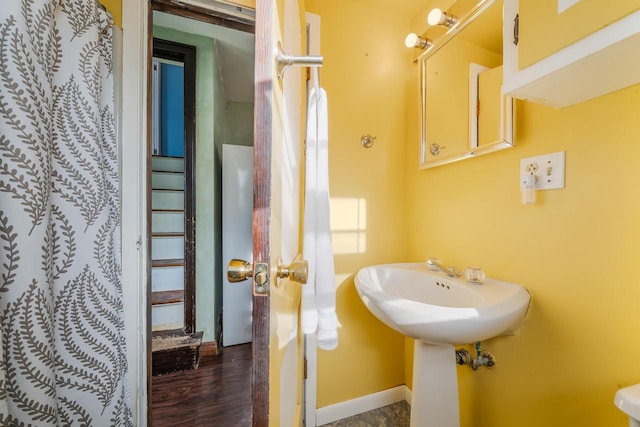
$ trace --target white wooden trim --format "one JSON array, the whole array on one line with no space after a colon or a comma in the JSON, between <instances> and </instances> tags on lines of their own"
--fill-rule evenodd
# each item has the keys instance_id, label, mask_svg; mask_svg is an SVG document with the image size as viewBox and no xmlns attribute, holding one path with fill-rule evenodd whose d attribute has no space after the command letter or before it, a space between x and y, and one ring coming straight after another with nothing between
<instances>
[{"instance_id":1,"label":"white wooden trim","mask_svg":"<svg viewBox=\"0 0 640 427\"><path fill-rule=\"evenodd\" d=\"M411 393L405 385L403 385L375 393L324 407L316 410L316 425L320 426L329 423L379 408L407 399L407 395Z\"/></svg>"},{"instance_id":2,"label":"white wooden trim","mask_svg":"<svg viewBox=\"0 0 640 427\"><path fill-rule=\"evenodd\" d=\"M146 331L147 325L146 306L146 267L145 263L147 251L146 238L146 106L147 39L147 0L128 0L123 3L122 90L120 157L121 161L122 239L122 260L123 304L129 378L130 404L136 426L143 426L147 425L147 372Z\"/></svg>"},{"instance_id":3,"label":"white wooden trim","mask_svg":"<svg viewBox=\"0 0 640 427\"><path fill-rule=\"evenodd\" d=\"M410 389L405 385L404 384L405 399L409 404L410 406L412 402L412 390Z\"/></svg>"},{"instance_id":4,"label":"white wooden trim","mask_svg":"<svg viewBox=\"0 0 640 427\"><path fill-rule=\"evenodd\" d=\"M306 362L306 379L304 379L303 391L304 409L304 419L306 427L316 427L317 383L317 344L315 334L304 334L304 344L305 346L304 350Z\"/></svg>"}]
</instances>

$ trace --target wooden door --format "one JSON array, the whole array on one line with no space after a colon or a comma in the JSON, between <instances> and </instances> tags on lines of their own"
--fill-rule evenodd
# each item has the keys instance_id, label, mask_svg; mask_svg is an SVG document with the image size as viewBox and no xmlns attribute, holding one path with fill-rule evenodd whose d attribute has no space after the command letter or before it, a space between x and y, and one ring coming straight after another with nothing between
<instances>
[{"instance_id":1,"label":"wooden door","mask_svg":"<svg viewBox=\"0 0 640 427\"><path fill-rule=\"evenodd\" d=\"M299 0L258 0L256 6L256 34L254 161L253 251L254 277L261 265L269 264L271 269L269 285L266 294L258 292L255 279L253 286L253 426L291 426L302 425L302 340L298 325L300 285L283 279L277 284L273 271L280 257L286 264L290 263L301 248L299 239L300 219L300 167L302 155L301 114L304 110L302 88L302 68L290 68L282 81L275 76L274 54L279 41L289 53L298 54L302 51Z\"/></svg>"}]
</instances>

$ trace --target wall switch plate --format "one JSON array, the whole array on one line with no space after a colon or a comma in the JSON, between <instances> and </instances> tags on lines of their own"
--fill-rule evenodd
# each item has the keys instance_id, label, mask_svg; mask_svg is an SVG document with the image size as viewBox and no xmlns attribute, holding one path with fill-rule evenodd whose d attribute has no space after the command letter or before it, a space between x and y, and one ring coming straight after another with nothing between
<instances>
[{"instance_id":1,"label":"wall switch plate","mask_svg":"<svg viewBox=\"0 0 640 427\"><path fill-rule=\"evenodd\" d=\"M564 188L565 172L565 151L553 153L522 159L521 158L520 169L520 175L536 175L536 182L535 186L536 190L542 190L559 189Z\"/></svg>"}]
</instances>

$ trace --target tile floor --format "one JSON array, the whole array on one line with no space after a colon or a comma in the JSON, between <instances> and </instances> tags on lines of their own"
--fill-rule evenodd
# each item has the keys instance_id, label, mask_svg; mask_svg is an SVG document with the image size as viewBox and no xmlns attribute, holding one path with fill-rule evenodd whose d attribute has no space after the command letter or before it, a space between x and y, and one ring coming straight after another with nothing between
<instances>
[{"instance_id":1,"label":"tile floor","mask_svg":"<svg viewBox=\"0 0 640 427\"><path fill-rule=\"evenodd\" d=\"M408 427L410 424L410 407L406 401L403 401L364 413L323 425L323 427Z\"/></svg>"}]
</instances>

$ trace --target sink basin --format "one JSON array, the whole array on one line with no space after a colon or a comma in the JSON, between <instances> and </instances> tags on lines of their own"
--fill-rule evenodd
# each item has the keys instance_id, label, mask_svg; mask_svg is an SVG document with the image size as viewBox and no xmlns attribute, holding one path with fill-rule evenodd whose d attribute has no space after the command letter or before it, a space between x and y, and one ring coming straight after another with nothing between
<instances>
[{"instance_id":1,"label":"sink basin","mask_svg":"<svg viewBox=\"0 0 640 427\"><path fill-rule=\"evenodd\" d=\"M471 283L462 278L452 278L438 271L431 270L423 263L406 263L369 266L360 270L355 277L355 284L360 297L368 309L380 320L388 326L405 335L432 344L441 344L456 345L472 343L512 332L520 326L527 312L531 298L527 290L522 286L487 278L482 284Z\"/></svg>"},{"instance_id":2,"label":"sink basin","mask_svg":"<svg viewBox=\"0 0 640 427\"><path fill-rule=\"evenodd\" d=\"M528 310L531 298L529 292L522 286L487 278L482 284L471 283L462 278L452 278L439 271L432 271L424 264L414 263L369 266L359 271L355 278L356 289L367 308L379 319L390 327L405 335L416 339L414 350L411 427L460 427L457 375L454 345L473 343L512 332L522 324Z\"/></svg>"}]
</instances>

